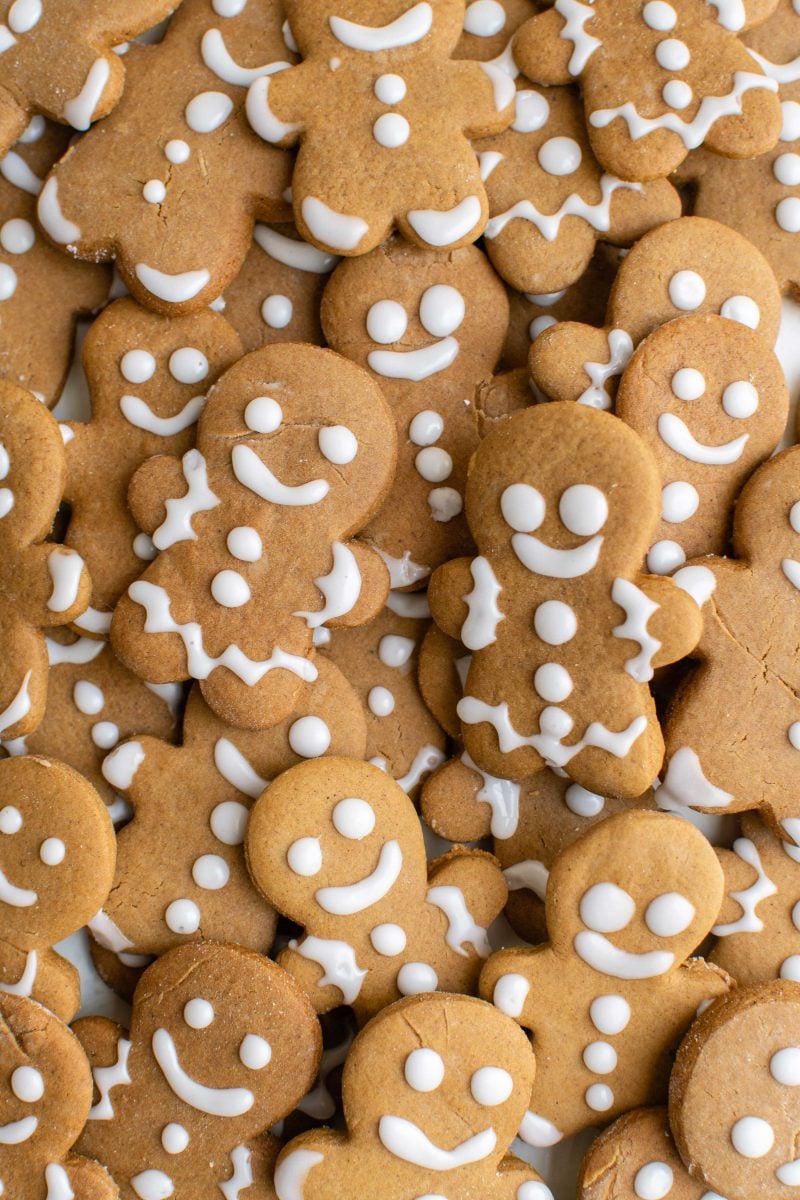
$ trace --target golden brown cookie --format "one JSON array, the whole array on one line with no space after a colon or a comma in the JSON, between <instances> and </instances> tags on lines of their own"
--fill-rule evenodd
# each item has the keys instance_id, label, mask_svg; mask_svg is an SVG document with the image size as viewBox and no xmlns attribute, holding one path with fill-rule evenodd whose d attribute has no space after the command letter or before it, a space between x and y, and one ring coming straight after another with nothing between
<instances>
[{"instance_id":1,"label":"golden brown cookie","mask_svg":"<svg viewBox=\"0 0 800 1200\"><path fill-rule=\"evenodd\" d=\"M80 1134L92 1103L92 1084L89 1064L77 1038L57 1016L28 998L0 994L0 1066L4 1080L0 1117L0 1181L5 1195L23 1200L38 1200L46 1194L49 1200L118 1200L120 1193L107 1171L96 1162L70 1152Z\"/></svg>"},{"instance_id":2,"label":"golden brown cookie","mask_svg":"<svg viewBox=\"0 0 800 1200\"><path fill-rule=\"evenodd\" d=\"M595 1140L582 1160L578 1185L578 1200L667 1200L714 1200L714 1196L698 1181L691 1178L678 1154L670 1132L665 1108L636 1109L621 1117Z\"/></svg>"},{"instance_id":3,"label":"golden brown cookie","mask_svg":"<svg viewBox=\"0 0 800 1200\"><path fill-rule=\"evenodd\" d=\"M631 1108L665 1100L672 1052L702 1003L726 992L731 982L724 972L691 955L707 934L721 905L723 877L712 847L690 823L665 814L633 811L608 817L563 851L551 870L545 903L550 944L532 949L504 949L491 956L481 975L480 993L532 1033L538 1073L520 1134L532 1146L547 1147L588 1126L604 1125Z\"/></svg>"},{"instance_id":4,"label":"golden brown cookie","mask_svg":"<svg viewBox=\"0 0 800 1200\"><path fill-rule=\"evenodd\" d=\"M281 34L281 10L272 0L251 0L246 4L227 4L218 0L184 0L159 45L133 46L126 55L127 85L116 112L71 149L54 169L40 193L38 217L50 239L69 254L92 261L115 259L124 283L139 302L168 315L199 310L217 300L236 275L249 250L255 220L285 220L290 213L283 194L289 182L289 157L268 147L249 129L244 109L248 84L294 59Z\"/></svg>"},{"instance_id":5,"label":"golden brown cookie","mask_svg":"<svg viewBox=\"0 0 800 1200\"><path fill-rule=\"evenodd\" d=\"M301 147L291 179L295 222L303 237L326 250L349 255L365 253L382 243L394 227L422 248L454 248L475 241L485 226L489 208L470 139L502 131L512 119L513 86L507 73L493 64L451 60L464 22L464 0L445 0L436 4L383 3L378 0L340 0L333 12L327 0L287 0L285 7L292 36L304 61L297 66L254 81L248 94L247 115L254 130L270 144Z\"/></svg>"},{"instance_id":6,"label":"golden brown cookie","mask_svg":"<svg viewBox=\"0 0 800 1200\"><path fill-rule=\"evenodd\" d=\"M443 1191L466 1200L551 1200L552 1194L532 1167L507 1152L522 1116L534 1075L534 1059L523 1036L506 1017L474 998L452 995L412 996L383 1011L359 1034L348 1055L343 1078L343 1101L347 1131L313 1130L294 1139L281 1153L274 1173L278 1200L337 1200L345 1195L370 1195L379 1177L382 1200L401 1200L413 1196L439 1197Z\"/></svg>"},{"instance_id":7,"label":"golden brown cookie","mask_svg":"<svg viewBox=\"0 0 800 1200\"><path fill-rule=\"evenodd\" d=\"M638 573L658 519L659 491L654 457L637 435L617 418L581 405L555 402L521 410L497 426L481 443L471 462L466 491L467 516L480 556L450 561L433 575L428 596L435 621L448 636L458 637L473 654L458 709L464 746L473 762L494 776L520 780L549 766L564 770L572 780L599 794L635 798L649 788L663 758L663 743L648 684L656 667L685 657L700 636L700 608L669 581Z\"/></svg>"},{"instance_id":8,"label":"golden brown cookie","mask_svg":"<svg viewBox=\"0 0 800 1200\"><path fill-rule=\"evenodd\" d=\"M81 927L95 914L107 897L114 876L115 844L113 827L100 797L84 778L67 766L44 758L22 757L0 761L0 994L34 997L66 1021L73 1019L80 1002L78 973L72 965L51 947Z\"/></svg>"},{"instance_id":9,"label":"golden brown cookie","mask_svg":"<svg viewBox=\"0 0 800 1200\"><path fill-rule=\"evenodd\" d=\"M96 1099L77 1147L107 1166L131 1200L217 1200L222 1195L249 1191L254 1200L269 1200L274 1194L269 1183L277 1141L263 1132L289 1113L313 1083L322 1049L319 1027L307 999L287 975L267 959L232 945L205 943L170 950L146 971L136 989L130 1033L104 1018L94 1016L77 1022L76 1031L92 1065Z\"/></svg>"},{"instance_id":10,"label":"golden brown cookie","mask_svg":"<svg viewBox=\"0 0 800 1200\"><path fill-rule=\"evenodd\" d=\"M411 801L394 781L374 766L341 757L302 764L284 773L267 789L252 811L246 838L247 862L255 885L278 910L304 928L304 935L279 954L278 961L304 987L319 1013L343 1003L352 1006L360 1024L400 996L435 990L467 992L475 990L482 960L490 953L485 928L501 911L508 893L499 866L490 854L458 847L428 866L420 823Z\"/></svg>"},{"instance_id":11,"label":"golden brown cookie","mask_svg":"<svg viewBox=\"0 0 800 1200\"><path fill-rule=\"evenodd\" d=\"M133 805L133 818L118 835L117 869L111 895L89 928L100 943L118 954L159 954L188 940L228 940L266 954L275 935L276 915L252 887L245 865L243 845L251 805L275 776L304 759L343 754L363 757L365 742L364 720L357 697L334 664L319 659L317 681L304 685L296 708L287 719L267 730L239 730L226 725L207 707L197 686L191 691L183 721L182 745L176 747L152 737L139 736L118 746L103 762L104 778Z\"/></svg>"},{"instance_id":12,"label":"golden brown cookie","mask_svg":"<svg viewBox=\"0 0 800 1200\"><path fill-rule=\"evenodd\" d=\"M153 458L135 474L129 495L133 513L161 553L118 603L112 623L112 644L125 665L152 683L198 678L206 701L222 719L242 727L266 728L291 714L304 682L314 682L312 631L324 625L361 625L384 605L389 574L375 551L354 537L384 501L393 478L396 441L391 413L378 388L364 371L328 350L283 343L244 356L218 383L197 424L197 446L179 461L168 457Z\"/></svg>"}]
</instances>

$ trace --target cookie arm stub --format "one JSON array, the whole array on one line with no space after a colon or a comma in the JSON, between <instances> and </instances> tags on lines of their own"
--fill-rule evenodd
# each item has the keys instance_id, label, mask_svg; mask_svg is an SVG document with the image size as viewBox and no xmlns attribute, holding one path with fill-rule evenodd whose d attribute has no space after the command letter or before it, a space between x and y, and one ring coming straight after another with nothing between
<instances>
[{"instance_id":1,"label":"cookie arm stub","mask_svg":"<svg viewBox=\"0 0 800 1200\"><path fill-rule=\"evenodd\" d=\"M137 525L145 532L151 535L162 523L166 516L166 500L187 494L187 484L179 460L171 456L159 455L146 460L132 475L128 489L128 506Z\"/></svg>"},{"instance_id":2,"label":"cookie arm stub","mask_svg":"<svg viewBox=\"0 0 800 1200\"><path fill-rule=\"evenodd\" d=\"M577 72L569 68L574 56L573 42L561 36L566 23L557 8L553 7L542 13L529 18L516 33L512 43L514 60L522 72L534 82L549 85L563 85L574 81Z\"/></svg>"},{"instance_id":3,"label":"cookie arm stub","mask_svg":"<svg viewBox=\"0 0 800 1200\"><path fill-rule=\"evenodd\" d=\"M428 592L428 599L432 615L436 623L443 632L453 638L460 639L462 626L468 615L468 609L464 598L472 589L474 585L470 568L472 559L464 557L447 562L435 570L431 577Z\"/></svg>"},{"instance_id":4,"label":"cookie arm stub","mask_svg":"<svg viewBox=\"0 0 800 1200\"><path fill-rule=\"evenodd\" d=\"M703 629L703 616L697 603L688 593L677 586L669 576L640 576L636 584L647 598L659 606L647 622L647 630L661 645L653 654L652 665L657 668L677 661L688 656L695 648L700 640Z\"/></svg>"},{"instance_id":5,"label":"cookie arm stub","mask_svg":"<svg viewBox=\"0 0 800 1200\"><path fill-rule=\"evenodd\" d=\"M361 577L360 592L353 606L346 613L325 623L330 627L349 628L366 624L380 613L385 603L389 590L389 572L384 562L375 550L367 544L355 540L345 543L345 548L352 554Z\"/></svg>"},{"instance_id":6,"label":"cookie arm stub","mask_svg":"<svg viewBox=\"0 0 800 1200\"><path fill-rule=\"evenodd\" d=\"M282 148L295 146L300 138L310 97L314 97L312 104L318 101L318 88L315 77L318 73L313 64L308 62L296 65L255 80L249 89L246 104L246 110L249 123L254 132L266 142Z\"/></svg>"}]
</instances>

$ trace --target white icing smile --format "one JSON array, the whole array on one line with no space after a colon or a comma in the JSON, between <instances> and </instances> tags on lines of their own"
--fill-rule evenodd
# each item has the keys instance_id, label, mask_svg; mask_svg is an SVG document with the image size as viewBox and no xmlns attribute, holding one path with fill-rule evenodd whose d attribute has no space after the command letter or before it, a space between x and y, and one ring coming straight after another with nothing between
<instances>
[{"instance_id":1,"label":"white icing smile","mask_svg":"<svg viewBox=\"0 0 800 1200\"><path fill-rule=\"evenodd\" d=\"M388 1115L381 1117L379 1124L379 1137L386 1149L400 1159L429 1170L444 1171L455 1169L483 1160L494 1151L497 1139L494 1130L489 1128L474 1135L450 1150L444 1150L431 1141L415 1123L397 1116Z\"/></svg>"},{"instance_id":2,"label":"white icing smile","mask_svg":"<svg viewBox=\"0 0 800 1200\"><path fill-rule=\"evenodd\" d=\"M369 875L350 885L326 887L316 891L316 900L327 912L337 915L350 915L363 911L385 897L394 885L402 869L402 852L398 841L389 841L383 845L376 869Z\"/></svg>"},{"instance_id":3,"label":"white icing smile","mask_svg":"<svg viewBox=\"0 0 800 1200\"><path fill-rule=\"evenodd\" d=\"M37 892L17 887L9 881L4 872L0 869L0 901L12 906L21 908L33 906L38 900Z\"/></svg>"},{"instance_id":4,"label":"white icing smile","mask_svg":"<svg viewBox=\"0 0 800 1200\"><path fill-rule=\"evenodd\" d=\"M152 1039L153 1054L168 1084L178 1098L192 1107L211 1116L230 1117L241 1116L252 1108L254 1101L254 1094L245 1088L215 1088L200 1084L184 1071L180 1064L174 1042L167 1030L160 1028L154 1032Z\"/></svg>"},{"instance_id":5,"label":"white icing smile","mask_svg":"<svg viewBox=\"0 0 800 1200\"><path fill-rule=\"evenodd\" d=\"M729 465L739 460L750 435L746 434L718 446L711 446L698 441L681 418L671 413L662 413L658 420L658 431L661 438L670 449L688 460L706 465Z\"/></svg>"},{"instance_id":6,"label":"white icing smile","mask_svg":"<svg viewBox=\"0 0 800 1200\"><path fill-rule=\"evenodd\" d=\"M449 336L421 349L410 351L398 351L380 350L369 352L368 363L372 370L384 377L402 379L418 382L426 379L449 368L455 360L459 352L459 343L454 337Z\"/></svg>"},{"instance_id":7,"label":"white icing smile","mask_svg":"<svg viewBox=\"0 0 800 1200\"><path fill-rule=\"evenodd\" d=\"M261 498L273 503L290 506L310 506L318 503L326 497L329 491L329 483L321 479L314 479L300 485L292 486L282 483L262 461L250 447L240 444L234 447L232 453L232 464L234 473L238 481Z\"/></svg>"},{"instance_id":8,"label":"white icing smile","mask_svg":"<svg viewBox=\"0 0 800 1200\"><path fill-rule=\"evenodd\" d=\"M192 397L179 412L170 417L160 417L153 413L146 401L134 395L126 394L119 399L120 409L131 425L161 436L171 436L183 431L196 423L205 404L205 396Z\"/></svg>"},{"instance_id":9,"label":"white icing smile","mask_svg":"<svg viewBox=\"0 0 800 1200\"><path fill-rule=\"evenodd\" d=\"M0 1126L0 1145L17 1145L29 1139L35 1131L38 1125L37 1117L28 1116L22 1119Z\"/></svg>"},{"instance_id":10,"label":"white icing smile","mask_svg":"<svg viewBox=\"0 0 800 1200\"><path fill-rule=\"evenodd\" d=\"M604 974L623 979L647 979L662 975L670 969L674 962L674 954L664 951L654 951L638 954L622 950L603 935L596 932L582 931L575 936L574 943L575 949L581 959L594 969Z\"/></svg>"},{"instance_id":11,"label":"white icing smile","mask_svg":"<svg viewBox=\"0 0 800 1200\"><path fill-rule=\"evenodd\" d=\"M513 549L520 562L530 571L547 577L570 579L582 576L590 572L597 564L603 541L602 535L596 535L581 545L572 549L561 549L552 547L530 534L515 533L511 540Z\"/></svg>"},{"instance_id":12,"label":"white icing smile","mask_svg":"<svg viewBox=\"0 0 800 1200\"><path fill-rule=\"evenodd\" d=\"M410 45L422 40L429 32L432 26L433 12L430 3L424 2L416 5L391 22L383 26L374 27L360 24L335 16L329 18L331 31L340 43L350 48L370 53Z\"/></svg>"}]
</instances>

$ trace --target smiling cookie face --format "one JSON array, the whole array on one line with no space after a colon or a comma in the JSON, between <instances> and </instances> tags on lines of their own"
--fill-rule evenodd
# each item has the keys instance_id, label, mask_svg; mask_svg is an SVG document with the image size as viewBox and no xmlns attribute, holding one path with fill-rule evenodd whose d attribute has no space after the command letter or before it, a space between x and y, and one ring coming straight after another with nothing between
<instances>
[{"instance_id":1,"label":"smiling cookie face","mask_svg":"<svg viewBox=\"0 0 800 1200\"><path fill-rule=\"evenodd\" d=\"M681 1156L694 1174L731 1200L749 1200L757 1195L782 1200L795 1196L800 1177L797 1141L800 1124L800 991L795 984L780 982L739 989L713 1007L699 1019L679 1051L672 1079L670 1098L670 1121Z\"/></svg>"},{"instance_id":2,"label":"smiling cookie face","mask_svg":"<svg viewBox=\"0 0 800 1200\"><path fill-rule=\"evenodd\" d=\"M49 946L76 930L98 910L112 884L114 865L114 837L112 824L97 793L78 773L60 764L34 758L12 758L0 763L0 937L22 950Z\"/></svg>"},{"instance_id":3,"label":"smiling cookie face","mask_svg":"<svg viewBox=\"0 0 800 1200\"><path fill-rule=\"evenodd\" d=\"M759 335L740 324L712 316L685 317L660 328L644 342L627 367L617 395L616 414L640 433L657 458L662 481L662 520L647 560L653 573L666 573L690 557L723 551L727 540L729 516L735 496L752 470L773 450L785 427L789 400L780 364Z\"/></svg>"}]
</instances>

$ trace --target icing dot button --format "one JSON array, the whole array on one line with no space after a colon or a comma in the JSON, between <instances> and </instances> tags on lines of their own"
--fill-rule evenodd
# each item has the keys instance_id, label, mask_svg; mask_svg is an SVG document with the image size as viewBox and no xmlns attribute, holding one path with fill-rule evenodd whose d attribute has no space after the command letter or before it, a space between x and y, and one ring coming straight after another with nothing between
<instances>
[{"instance_id":1,"label":"icing dot button","mask_svg":"<svg viewBox=\"0 0 800 1200\"><path fill-rule=\"evenodd\" d=\"M514 131L521 132L533 132L543 127L549 118L550 112L550 107L548 102L542 94L533 90L521 90L516 93L515 102L515 118L511 126Z\"/></svg>"},{"instance_id":2,"label":"icing dot button","mask_svg":"<svg viewBox=\"0 0 800 1200\"><path fill-rule=\"evenodd\" d=\"M586 1090L585 1097L585 1101L588 1107L597 1112L606 1112L611 1108L614 1102L614 1097L612 1089L604 1084L593 1084Z\"/></svg>"},{"instance_id":3,"label":"icing dot button","mask_svg":"<svg viewBox=\"0 0 800 1200\"><path fill-rule=\"evenodd\" d=\"M248 562L255 562L261 559L263 552L263 546L261 538L256 529L246 526L239 526L231 529L226 538L226 544L231 555L241 561Z\"/></svg>"},{"instance_id":4,"label":"icing dot button","mask_svg":"<svg viewBox=\"0 0 800 1200\"><path fill-rule=\"evenodd\" d=\"M320 451L326 460L336 465L345 465L353 461L358 451L358 440L351 430L345 426L337 425L335 426L321 426L318 435L318 442Z\"/></svg>"},{"instance_id":5,"label":"icing dot button","mask_svg":"<svg viewBox=\"0 0 800 1200\"><path fill-rule=\"evenodd\" d=\"M13 268L8 264L4 263L0 263L0 301L9 299L15 294L17 283L17 275Z\"/></svg>"},{"instance_id":6,"label":"icing dot button","mask_svg":"<svg viewBox=\"0 0 800 1200\"><path fill-rule=\"evenodd\" d=\"M561 664L553 663L545 663L537 669L534 676L534 686L540 698L550 703L559 703L567 699L573 689L573 683L568 671Z\"/></svg>"},{"instance_id":7,"label":"icing dot button","mask_svg":"<svg viewBox=\"0 0 800 1200\"><path fill-rule=\"evenodd\" d=\"M377 143L385 148L397 148L403 145L408 141L410 134L410 126L408 120L399 113L383 113L375 122L373 126L373 135Z\"/></svg>"},{"instance_id":8,"label":"icing dot button","mask_svg":"<svg viewBox=\"0 0 800 1200\"><path fill-rule=\"evenodd\" d=\"M660 42L656 47L655 54L656 60L663 69L671 71L678 71L685 68L692 59L688 48L683 41L673 38L668 38Z\"/></svg>"},{"instance_id":9,"label":"icing dot button","mask_svg":"<svg viewBox=\"0 0 800 1200\"><path fill-rule=\"evenodd\" d=\"M773 1054L770 1060L770 1073L777 1082L784 1085L793 1087L800 1086L800 1047L793 1046L782 1049Z\"/></svg>"},{"instance_id":10,"label":"icing dot button","mask_svg":"<svg viewBox=\"0 0 800 1200\"><path fill-rule=\"evenodd\" d=\"M184 163L189 159L191 152L189 145L183 139L172 139L166 145L164 151L166 159L174 165L179 165Z\"/></svg>"},{"instance_id":11,"label":"icing dot button","mask_svg":"<svg viewBox=\"0 0 800 1200\"><path fill-rule=\"evenodd\" d=\"M244 1066L251 1070L260 1070L268 1065L272 1057L272 1049L268 1041L259 1035L249 1033L243 1039L239 1049L239 1057Z\"/></svg>"},{"instance_id":12,"label":"icing dot button","mask_svg":"<svg viewBox=\"0 0 800 1200\"><path fill-rule=\"evenodd\" d=\"M246 580L237 571L226 569L217 573L211 581L211 593L215 601L223 607L232 608L241 607L251 599L251 592Z\"/></svg>"},{"instance_id":13,"label":"icing dot button","mask_svg":"<svg viewBox=\"0 0 800 1200\"><path fill-rule=\"evenodd\" d=\"M5 805L0 812L0 833L8 835L12 835L18 832L22 827L23 823L23 819L19 810L15 806Z\"/></svg>"},{"instance_id":14,"label":"icing dot button","mask_svg":"<svg viewBox=\"0 0 800 1200\"><path fill-rule=\"evenodd\" d=\"M189 935L195 933L199 929L201 913L198 907L192 900L181 898L170 903L165 912L165 922L171 931L178 934Z\"/></svg>"},{"instance_id":15,"label":"icing dot button","mask_svg":"<svg viewBox=\"0 0 800 1200\"><path fill-rule=\"evenodd\" d=\"M755 413L759 404L759 395L753 384L746 380L739 380L728 385L723 392L722 402L723 408L727 415L735 419L747 419Z\"/></svg>"},{"instance_id":16,"label":"icing dot button","mask_svg":"<svg viewBox=\"0 0 800 1200\"><path fill-rule=\"evenodd\" d=\"M233 111L233 100L225 93L213 91L207 91L197 95L187 104L184 115L189 128L198 133L209 133L214 131L224 123Z\"/></svg>"},{"instance_id":17,"label":"icing dot button","mask_svg":"<svg viewBox=\"0 0 800 1200\"><path fill-rule=\"evenodd\" d=\"M627 1026L631 1018L631 1011L630 1006L623 996L616 995L604 995L594 999L591 1003L589 1012L592 1023L599 1032L607 1036L614 1036L622 1032Z\"/></svg>"},{"instance_id":18,"label":"icing dot button","mask_svg":"<svg viewBox=\"0 0 800 1200\"><path fill-rule=\"evenodd\" d=\"M773 174L777 181L786 186L797 186L800 182L800 155L793 152L788 152L778 156L773 163Z\"/></svg>"},{"instance_id":19,"label":"icing dot button","mask_svg":"<svg viewBox=\"0 0 800 1200\"><path fill-rule=\"evenodd\" d=\"M474 36L487 38L492 37L502 31L506 22L506 13L503 5L496 0L473 0L467 7L464 18L464 28L465 32Z\"/></svg>"},{"instance_id":20,"label":"icing dot button","mask_svg":"<svg viewBox=\"0 0 800 1200\"><path fill-rule=\"evenodd\" d=\"M423 410L414 416L409 425L409 440L414 444L422 447L434 444L441 436L444 430L444 421L440 414L432 410Z\"/></svg>"},{"instance_id":21,"label":"icing dot button","mask_svg":"<svg viewBox=\"0 0 800 1200\"><path fill-rule=\"evenodd\" d=\"M567 643L575 636L577 629L577 618L573 608L564 602L555 600L547 600L538 606L534 615L534 628L537 635L540 639L550 645L561 645Z\"/></svg>"},{"instance_id":22,"label":"icing dot button","mask_svg":"<svg viewBox=\"0 0 800 1200\"><path fill-rule=\"evenodd\" d=\"M399 74L388 73L379 76L376 80L374 86L374 93L377 99L382 103L389 105L397 104L405 98L407 91L406 83Z\"/></svg>"},{"instance_id":23,"label":"icing dot button","mask_svg":"<svg viewBox=\"0 0 800 1200\"><path fill-rule=\"evenodd\" d=\"M671 379L671 390L677 398L686 401L692 401L700 398L705 392L706 384L705 379L701 372L695 368L685 367L675 372Z\"/></svg>"},{"instance_id":24,"label":"icing dot button","mask_svg":"<svg viewBox=\"0 0 800 1200\"><path fill-rule=\"evenodd\" d=\"M244 841L249 812L246 806L237 801L225 801L215 806L210 817L210 827L213 834L216 839L226 845L241 845Z\"/></svg>"},{"instance_id":25,"label":"icing dot button","mask_svg":"<svg viewBox=\"0 0 800 1200\"><path fill-rule=\"evenodd\" d=\"M187 1025L194 1029L203 1029L208 1027L214 1019L214 1009L211 1003L204 999L197 997L188 1001L184 1007L183 1016Z\"/></svg>"},{"instance_id":26,"label":"icing dot button","mask_svg":"<svg viewBox=\"0 0 800 1200\"><path fill-rule=\"evenodd\" d=\"M266 296L261 306L261 315L265 324L271 328L278 329L285 329L292 320L293 312L293 304L290 298L283 294L277 293Z\"/></svg>"},{"instance_id":27,"label":"icing dot button","mask_svg":"<svg viewBox=\"0 0 800 1200\"><path fill-rule=\"evenodd\" d=\"M322 865L322 854L319 839L314 837L304 837L298 839L289 846L287 853L287 861L290 868L296 875L303 877L312 877L318 873Z\"/></svg>"},{"instance_id":28,"label":"icing dot button","mask_svg":"<svg viewBox=\"0 0 800 1200\"><path fill-rule=\"evenodd\" d=\"M157 205L163 203L166 198L166 185L160 180L153 179L146 182L142 190L143 199L148 203Z\"/></svg>"},{"instance_id":29,"label":"icing dot button","mask_svg":"<svg viewBox=\"0 0 800 1200\"><path fill-rule=\"evenodd\" d=\"M800 749L800 721L791 723L788 729L787 734L790 744L796 749Z\"/></svg>"},{"instance_id":30,"label":"icing dot button","mask_svg":"<svg viewBox=\"0 0 800 1200\"><path fill-rule=\"evenodd\" d=\"M366 326L368 335L373 342L383 345L389 345L399 341L407 331L408 319L404 307L396 301L385 299L377 301L369 308L366 318Z\"/></svg>"},{"instance_id":31,"label":"icing dot button","mask_svg":"<svg viewBox=\"0 0 800 1200\"><path fill-rule=\"evenodd\" d=\"M675 307L683 311L693 311L700 307L706 297L706 289L704 281L698 273L692 270L682 270L675 273L671 278L668 285L668 293L671 301Z\"/></svg>"},{"instance_id":32,"label":"icing dot button","mask_svg":"<svg viewBox=\"0 0 800 1200\"><path fill-rule=\"evenodd\" d=\"M673 1172L669 1165L660 1161L651 1161L640 1168L634 1179L634 1191L639 1200L664 1200L673 1187Z\"/></svg>"},{"instance_id":33,"label":"icing dot button","mask_svg":"<svg viewBox=\"0 0 800 1200\"><path fill-rule=\"evenodd\" d=\"M502 1068L490 1066L480 1068L473 1073L470 1082L470 1091L476 1102L486 1107L492 1107L506 1102L512 1093L514 1084L510 1073Z\"/></svg>"},{"instance_id":34,"label":"icing dot button","mask_svg":"<svg viewBox=\"0 0 800 1200\"><path fill-rule=\"evenodd\" d=\"M772 1148L775 1138L774 1131L768 1122L762 1118L755 1116L747 1116L740 1119L734 1124L730 1135L732 1144L737 1152L745 1158L753 1159L764 1157Z\"/></svg>"},{"instance_id":35,"label":"icing dot button","mask_svg":"<svg viewBox=\"0 0 800 1200\"><path fill-rule=\"evenodd\" d=\"M670 108L680 111L686 108L691 102L693 98L693 93L691 87L683 81L679 80L671 80L666 83L662 89L662 97L664 101Z\"/></svg>"},{"instance_id":36,"label":"icing dot button","mask_svg":"<svg viewBox=\"0 0 800 1200\"><path fill-rule=\"evenodd\" d=\"M720 315L744 325L754 330L758 328L760 321L760 310L758 304L750 297L742 295L733 295L725 300L720 308Z\"/></svg>"},{"instance_id":37,"label":"icing dot button","mask_svg":"<svg viewBox=\"0 0 800 1200\"><path fill-rule=\"evenodd\" d=\"M573 173L581 166L582 154L579 144L572 138L560 136L546 140L540 147L537 155L539 163L543 170L549 174L558 177L569 175Z\"/></svg>"},{"instance_id":38,"label":"icing dot button","mask_svg":"<svg viewBox=\"0 0 800 1200\"><path fill-rule=\"evenodd\" d=\"M787 197L779 202L775 210L775 214L778 225L786 232L791 233L800 232L800 200L796 197Z\"/></svg>"},{"instance_id":39,"label":"icing dot button","mask_svg":"<svg viewBox=\"0 0 800 1200\"><path fill-rule=\"evenodd\" d=\"M247 427L254 432L267 434L276 431L280 426L283 419L283 413L280 405L274 398L267 396L260 396L251 400L247 405L244 412L244 421Z\"/></svg>"},{"instance_id":40,"label":"icing dot button","mask_svg":"<svg viewBox=\"0 0 800 1200\"><path fill-rule=\"evenodd\" d=\"M188 1131L178 1123L170 1122L162 1129L161 1138L161 1142L163 1147L166 1152L173 1155L181 1153L187 1148L190 1138Z\"/></svg>"},{"instance_id":41,"label":"icing dot button","mask_svg":"<svg viewBox=\"0 0 800 1200\"><path fill-rule=\"evenodd\" d=\"M648 570L654 574L668 574L684 562L686 557L683 548L676 542L668 539L664 539L657 542L651 547L647 557Z\"/></svg>"},{"instance_id":42,"label":"icing dot button","mask_svg":"<svg viewBox=\"0 0 800 1200\"><path fill-rule=\"evenodd\" d=\"M617 1065L617 1052L609 1043L602 1041L595 1041L586 1046L582 1056L586 1068L596 1074L607 1074L613 1072Z\"/></svg>"},{"instance_id":43,"label":"icing dot button","mask_svg":"<svg viewBox=\"0 0 800 1200\"><path fill-rule=\"evenodd\" d=\"M289 730L288 740L291 748L296 754L308 759L320 757L325 754L331 744L331 736L329 727L319 716L309 715L295 720Z\"/></svg>"},{"instance_id":44,"label":"icing dot button","mask_svg":"<svg viewBox=\"0 0 800 1200\"><path fill-rule=\"evenodd\" d=\"M336 831L342 836L352 840L359 841L370 834L375 826L375 813L371 806L361 798L351 797L339 801L333 809L332 820Z\"/></svg>"},{"instance_id":45,"label":"icing dot button","mask_svg":"<svg viewBox=\"0 0 800 1200\"><path fill-rule=\"evenodd\" d=\"M800 955L791 955L785 959L781 965L780 972L780 978L796 982L800 982Z\"/></svg>"},{"instance_id":46,"label":"icing dot button","mask_svg":"<svg viewBox=\"0 0 800 1200\"><path fill-rule=\"evenodd\" d=\"M395 705L395 698L391 691L385 687L377 686L371 689L368 695L368 706L373 715L380 717L385 717L390 715L394 711Z\"/></svg>"},{"instance_id":47,"label":"icing dot button","mask_svg":"<svg viewBox=\"0 0 800 1200\"><path fill-rule=\"evenodd\" d=\"M438 983L438 977L435 971L429 964L414 962L404 964L398 973L396 982L398 989L402 995L413 995L436 990Z\"/></svg>"},{"instance_id":48,"label":"icing dot button","mask_svg":"<svg viewBox=\"0 0 800 1200\"><path fill-rule=\"evenodd\" d=\"M650 0L645 4L642 14L643 20L648 27L659 32L665 32L671 30L677 24L677 14L673 6L663 0Z\"/></svg>"},{"instance_id":49,"label":"icing dot button","mask_svg":"<svg viewBox=\"0 0 800 1200\"><path fill-rule=\"evenodd\" d=\"M28 221L22 218L12 218L4 223L0 229L0 244L8 253L19 255L28 252L33 246L35 242L35 233L33 225Z\"/></svg>"},{"instance_id":50,"label":"icing dot button","mask_svg":"<svg viewBox=\"0 0 800 1200\"><path fill-rule=\"evenodd\" d=\"M198 886L206 890L218 890L226 885L230 877L230 869L225 859L218 855L212 854L205 854L196 859L192 867L192 875L195 882Z\"/></svg>"},{"instance_id":51,"label":"icing dot button","mask_svg":"<svg viewBox=\"0 0 800 1200\"><path fill-rule=\"evenodd\" d=\"M383 923L373 928L370 933L370 940L377 953L387 957L393 957L403 952L407 943L407 937L401 926L391 923Z\"/></svg>"}]
</instances>

